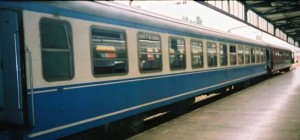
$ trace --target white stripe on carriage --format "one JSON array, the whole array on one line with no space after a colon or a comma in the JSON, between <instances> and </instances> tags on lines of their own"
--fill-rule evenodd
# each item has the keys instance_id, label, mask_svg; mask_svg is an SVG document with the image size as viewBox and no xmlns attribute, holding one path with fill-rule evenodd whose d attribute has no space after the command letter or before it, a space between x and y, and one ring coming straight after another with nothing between
<instances>
[{"instance_id":1,"label":"white stripe on carriage","mask_svg":"<svg viewBox=\"0 0 300 140\"><path fill-rule=\"evenodd\" d=\"M32 92L35 94L40 93L50 92L54 92L58 90L56 89L49 89L49 90L36 91ZM31 94L30 90L28 93L29 94Z\"/></svg>"},{"instance_id":2,"label":"white stripe on carriage","mask_svg":"<svg viewBox=\"0 0 300 140\"><path fill-rule=\"evenodd\" d=\"M29 138L31 138L43 135L49 133L64 129L79 125L97 120L115 115L129 111L140 108L158 103L176 98L190 94L201 91L211 88L226 84L244 79L260 75L264 74L267 72L262 72L260 73L248 76L233 80L229 81L219 84L203 88L191 91L174 96L151 102L140 105L125 109L114 112L107 114L84 120L61 126L38 132L31 134L28 135Z\"/></svg>"},{"instance_id":3,"label":"white stripe on carriage","mask_svg":"<svg viewBox=\"0 0 300 140\"><path fill-rule=\"evenodd\" d=\"M129 80L119 81L115 82L103 83L87 85L78 86L68 87L63 88L63 90L68 90L82 88L91 87L107 85L122 83L131 82L147 80L153 79L164 78L177 76L186 75L201 73L210 72L214 71L223 70L219 68L217 68L215 69L207 70L194 72L188 73L182 73L171 75L160 76L154 77L145 78ZM240 66L237 66L233 67L228 67L222 69L230 69L237 67L241 68ZM257 65L262 65L260 64L254 64ZM248 65L244 66L245 67ZM253 66L255 65L250 65Z\"/></svg>"}]
</instances>

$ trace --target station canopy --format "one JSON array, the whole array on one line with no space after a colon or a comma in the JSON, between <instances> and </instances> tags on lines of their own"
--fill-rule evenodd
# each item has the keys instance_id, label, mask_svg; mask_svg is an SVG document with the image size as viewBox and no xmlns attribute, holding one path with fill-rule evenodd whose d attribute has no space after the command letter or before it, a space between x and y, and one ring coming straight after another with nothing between
<instances>
[{"instance_id":1,"label":"station canopy","mask_svg":"<svg viewBox=\"0 0 300 140\"><path fill-rule=\"evenodd\" d=\"M285 34L293 39L299 43L300 43L300 1L265 1L260 0L256 1L241 1L244 5L246 8L250 9L256 13L260 16L264 18L274 25L274 27L279 29L285 33Z\"/></svg>"}]
</instances>

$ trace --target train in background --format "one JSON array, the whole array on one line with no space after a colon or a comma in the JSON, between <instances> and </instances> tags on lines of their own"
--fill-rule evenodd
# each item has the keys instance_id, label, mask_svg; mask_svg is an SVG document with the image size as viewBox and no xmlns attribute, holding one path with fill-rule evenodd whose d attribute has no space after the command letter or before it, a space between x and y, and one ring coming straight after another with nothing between
<instances>
[{"instance_id":1,"label":"train in background","mask_svg":"<svg viewBox=\"0 0 300 140\"><path fill-rule=\"evenodd\" d=\"M296 48L294 51L294 59L295 65L299 65L300 63L300 48Z\"/></svg>"},{"instance_id":2,"label":"train in background","mask_svg":"<svg viewBox=\"0 0 300 140\"><path fill-rule=\"evenodd\" d=\"M269 51L267 49L267 57L270 57L269 62L267 62L267 66L268 74L271 74L282 71L289 71L290 69L290 68L295 61L294 58L295 53L292 50L285 47L283 50L284 46L280 46L272 44L266 43L269 45L267 46L271 46L274 48L270 48ZM287 49L289 50L284 50Z\"/></svg>"},{"instance_id":3,"label":"train in background","mask_svg":"<svg viewBox=\"0 0 300 140\"><path fill-rule=\"evenodd\" d=\"M282 70L288 70L293 61L293 52L283 47L270 44L211 29L137 9L108 2L90 2L86 1L70 2L6 2L0 1L0 55L1 59L0 80L0 139L56 139L104 125L108 125L112 122L136 115L206 93L221 89Z\"/></svg>"}]
</instances>

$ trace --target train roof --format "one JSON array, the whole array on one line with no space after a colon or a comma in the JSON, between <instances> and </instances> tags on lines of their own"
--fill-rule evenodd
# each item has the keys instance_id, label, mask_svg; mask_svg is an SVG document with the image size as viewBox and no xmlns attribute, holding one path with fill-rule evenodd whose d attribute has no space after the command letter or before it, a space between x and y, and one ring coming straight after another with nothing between
<instances>
[{"instance_id":1,"label":"train roof","mask_svg":"<svg viewBox=\"0 0 300 140\"><path fill-rule=\"evenodd\" d=\"M280 49L292 51L292 47L291 49L290 46L284 45L285 44L279 45L271 43L267 43L266 41L266 44L268 47Z\"/></svg>"},{"instance_id":2,"label":"train roof","mask_svg":"<svg viewBox=\"0 0 300 140\"><path fill-rule=\"evenodd\" d=\"M89 9L89 11L83 10L88 13L96 13L98 16L112 18L118 20L129 22L133 22L138 25L145 25L155 27L160 32L166 32L172 34L195 37L196 38L198 37L206 39L215 40L234 43L257 45L261 46L265 45L264 42L252 39L245 38L240 36L225 32L190 23L169 17L157 14L147 11L132 7L111 2L107 2L101 1L103 2L96 2L93 4L88 2L85 8L81 3L77 10ZM87 8L88 7L94 7L95 5L95 9L91 8ZM73 2L74 6L77 5ZM86 2L81 2L84 3Z\"/></svg>"},{"instance_id":3,"label":"train roof","mask_svg":"<svg viewBox=\"0 0 300 140\"><path fill-rule=\"evenodd\" d=\"M66 16L88 20L91 20L124 26L166 33L178 35L188 36L197 38L201 38L218 41L222 41L231 43L251 45L260 46L266 46L284 49L287 49L283 47L271 45L259 40L251 39L243 37L230 33L209 28L205 27L199 25L186 22L180 20L146 11L141 9L136 8L111 2L107 2L103 1L99 2L81 1L52 1L47 2L43 2L13 2L15 4L8 4L12 2L1 2L0 3L0 7L6 4L14 8L34 11Z\"/></svg>"}]
</instances>

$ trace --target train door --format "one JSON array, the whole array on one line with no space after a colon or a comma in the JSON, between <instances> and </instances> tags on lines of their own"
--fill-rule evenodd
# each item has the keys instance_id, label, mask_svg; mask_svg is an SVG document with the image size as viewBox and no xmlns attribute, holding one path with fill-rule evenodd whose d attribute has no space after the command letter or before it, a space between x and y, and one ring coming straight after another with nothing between
<instances>
[{"instance_id":1,"label":"train door","mask_svg":"<svg viewBox=\"0 0 300 140\"><path fill-rule=\"evenodd\" d=\"M0 121L3 122L17 124L23 124L22 88L21 77L20 59L19 46L19 38L18 19L18 15L16 12L5 10L0 10L0 113L1 111Z\"/></svg>"}]
</instances>

